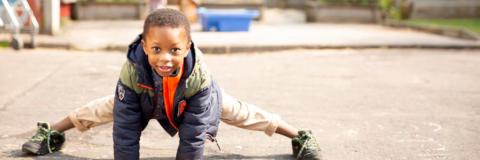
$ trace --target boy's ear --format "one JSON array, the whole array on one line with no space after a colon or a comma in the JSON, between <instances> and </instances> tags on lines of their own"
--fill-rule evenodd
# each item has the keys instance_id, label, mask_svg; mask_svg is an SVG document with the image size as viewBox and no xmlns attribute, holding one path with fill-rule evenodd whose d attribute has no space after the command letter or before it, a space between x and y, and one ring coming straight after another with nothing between
<instances>
[{"instance_id":1,"label":"boy's ear","mask_svg":"<svg viewBox=\"0 0 480 160\"><path fill-rule=\"evenodd\" d=\"M141 41L142 47L144 51L144 52L147 56L146 48L146 45L144 40L142 39Z\"/></svg>"},{"instance_id":2,"label":"boy's ear","mask_svg":"<svg viewBox=\"0 0 480 160\"><path fill-rule=\"evenodd\" d=\"M188 57L187 56L190 51L192 42L188 42L190 43L187 43L186 52L185 51L184 57Z\"/></svg>"}]
</instances>

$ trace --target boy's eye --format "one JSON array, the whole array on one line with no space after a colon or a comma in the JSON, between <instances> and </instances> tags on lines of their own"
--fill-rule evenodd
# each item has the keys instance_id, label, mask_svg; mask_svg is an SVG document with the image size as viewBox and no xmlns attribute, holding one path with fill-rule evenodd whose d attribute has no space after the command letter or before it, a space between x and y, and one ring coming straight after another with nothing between
<instances>
[{"instance_id":1,"label":"boy's eye","mask_svg":"<svg viewBox=\"0 0 480 160\"><path fill-rule=\"evenodd\" d=\"M182 50L179 48L173 48L172 50L171 48L171 53L176 54L177 54Z\"/></svg>"},{"instance_id":2,"label":"boy's eye","mask_svg":"<svg viewBox=\"0 0 480 160\"><path fill-rule=\"evenodd\" d=\"M160 48L158 47L152 47L152 51L157 53L160 52Z\"/></svg>"}]
</instances>

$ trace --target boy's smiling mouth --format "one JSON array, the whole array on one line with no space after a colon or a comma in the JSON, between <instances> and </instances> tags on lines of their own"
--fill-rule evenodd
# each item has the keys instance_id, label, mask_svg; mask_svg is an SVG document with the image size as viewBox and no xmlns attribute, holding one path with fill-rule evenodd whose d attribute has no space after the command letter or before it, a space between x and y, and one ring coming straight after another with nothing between
<instances>
[{"instance_id":1,"label":"boy's smiling mouth","mask_svg":"<svg viewBox=\"0 0 480 160\"><path fill-rule=\"evenodd\" d=\"M159 71L159 74L162 73L165 75L165 74L169 74L173 71L173 67L171 66L157 66L155 67L158 73Z\"/></svg>"}]
</instances>

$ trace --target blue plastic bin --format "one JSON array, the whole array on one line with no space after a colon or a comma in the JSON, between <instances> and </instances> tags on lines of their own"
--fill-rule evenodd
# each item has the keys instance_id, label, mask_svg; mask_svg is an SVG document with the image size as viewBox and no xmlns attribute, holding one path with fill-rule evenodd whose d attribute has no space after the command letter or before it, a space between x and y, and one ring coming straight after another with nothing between
<instances>
[{"instance_id":1,"label":"blue plastic bin","mask_svg":"<svg viewBox=\"0 0 480 160\"><path fill-rule=\"evenodd\" d=\"M198 12L200 16L202 25L202 30L205 31L233 32L234 31L248 31L252 20L258 16L258 11L253 10L239 9L207 9L201 8Z\"/></svg>"}]
</instances>

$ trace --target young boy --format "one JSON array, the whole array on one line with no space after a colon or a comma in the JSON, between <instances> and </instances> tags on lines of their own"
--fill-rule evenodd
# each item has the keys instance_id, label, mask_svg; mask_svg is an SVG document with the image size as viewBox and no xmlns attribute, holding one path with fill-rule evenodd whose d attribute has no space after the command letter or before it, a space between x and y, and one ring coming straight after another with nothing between
<instances>
[{"instance_id":1,"label":"young boy","mask_svg":"<svg viewBox=\"0 0 480 160\"><path fill-rule=\"evenodd\" d=\"M178 132L180 139L176 159L203 159L204 143L206 139L214 141L220 120L228 124L242 128L253 130L263 131L270 136L277 133L292 139L293 154L298 159L321 159L315 138L310 131L300 131L283 121L276 115L267 112L253 105L236 100L222 90L212 78L203 61L201 51L196 48L191 40L189 23L186 17L178 11L171 9L159 9L148 16L144 24L143 33L130 45L127 55L127 62L123 65L117 85L115 96L109 96L93 101L82 107L77 109L61 121L51 126L47 123L38 123L38 132L21 147L23 151L40 155L60 150L65 140L63 132L74 127L81 131L85 131L93 127L113 121L114 159L139 159L139 141L142 131L147 125L150 119L156 119L168 134L172 136Z\"/></svg>"}]
</instances>

